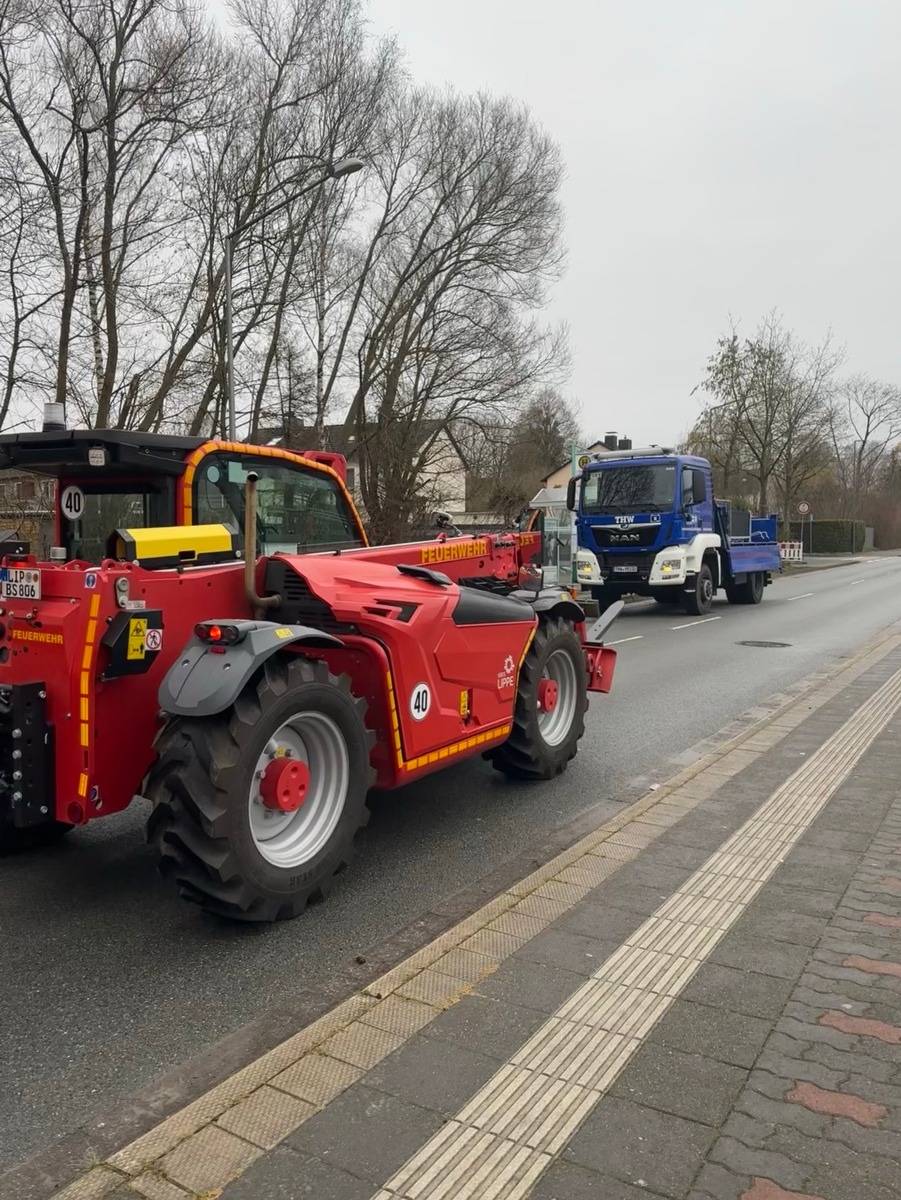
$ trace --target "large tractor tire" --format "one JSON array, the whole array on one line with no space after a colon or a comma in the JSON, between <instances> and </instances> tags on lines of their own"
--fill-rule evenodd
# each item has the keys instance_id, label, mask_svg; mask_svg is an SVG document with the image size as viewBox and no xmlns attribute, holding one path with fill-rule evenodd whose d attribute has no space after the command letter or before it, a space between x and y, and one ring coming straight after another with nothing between
<instances>
[{"instance_id":1,"label":"large tractor tire","mask_svg":"<svg viewBox=\"0 0 901 1200\"><path fill-rule=\"evenodd\" d=\"M0 825L0 856L25 852L49 845L58 841L75 827L66 823L54 821L26 828L19 828L9 825Z\"/></svg>"},{"instance_id":2,"label":"large tractor tire","mask_svg":"<svg viewBox=\"0 0 901 1200\"><path fill-rule=\"evenodd\" d=\"M587 677L583 649L572 623L564 619L551 617L541 621L521 669L511 735L502 745L487 754L496 769L510 777L520 779L547 780L562 773L577 751L578 743L584 732L584 719L588 704Z\"/></svg>"},{"instance_id":3,"label":"large tractor tire","mask_svg":"<svg viewBox=\"0 0 901 1200\"><path fill-rule=\"evenodd\" d=\"M331 677L324 662L280 657L267 663L262 674L223 715L204 719L177 719L158 738L158 760L149 774L145 793L154 806L148 824L148 839L158 850L162 875L175 879L182 897L221 917L263 922L298 917L309 902L325 898L335 878L351 860L355 835L367 822L366 794L374 778L369 754L376 735L364 725L365 702L351 695L348 677Z\"/></svg>"},{"instance_id":4,"label":"large tractor tire","mask_svg":"<svg viewBox=\"0 0 901 1200\"><path fill-rule=\"evenodd\" d=\"M728 601L733 604L748 605L755 605L760 603L763 597L765 584L763 572L756 572L748 575L747 579L744 583L731 586L726 588L726 593Z\"/></svg>"},{"instance_id":5,"label":"large tractor tire","mask_svg":"<svg viewBox=\"0 0 901 1200\"><path fill-rule=\"evenodd\" d=\"M684 611L690 615L701 616L709 614L712 608L714 592L715 591L712 572L708 563L703 563L695 578L693 590L682 592Z\"/></svg>"}]
</instances>

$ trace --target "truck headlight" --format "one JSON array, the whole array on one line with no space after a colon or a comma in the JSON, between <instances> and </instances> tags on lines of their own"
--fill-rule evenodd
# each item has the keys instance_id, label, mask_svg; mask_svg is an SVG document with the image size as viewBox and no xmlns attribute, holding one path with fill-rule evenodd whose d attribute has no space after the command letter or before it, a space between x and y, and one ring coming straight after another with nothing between
<instances>
[{"instance_id":1,"label":"truck headlight","mask_svg":"<svg viewBox=\"0 0 901 1200\"><path fill-rule=\"evenodd\" d=\"M680 573L682 568L682 559L669 559L661 561L660 569L662 574Z\"/></svg>"}]
</instances>

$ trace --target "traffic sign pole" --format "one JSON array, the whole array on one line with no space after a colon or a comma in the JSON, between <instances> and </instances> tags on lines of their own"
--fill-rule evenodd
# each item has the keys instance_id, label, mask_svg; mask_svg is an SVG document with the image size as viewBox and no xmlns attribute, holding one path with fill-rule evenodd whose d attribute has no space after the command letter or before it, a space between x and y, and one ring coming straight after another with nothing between
<instances>
[{"instance_id":1,"label":"traffic sign pole","mask_svg":"<svg viewBox=\"0 0 901 1200\"><path fill-rule=\"evenodd\" d=\"M811 505L808 502L802 501L797 504L797 510L802 519L802 553L803 551L803 518L810 516L809 518L808 553L812 555L813 514L811 509Z\"/></svg>"}]
</instances>

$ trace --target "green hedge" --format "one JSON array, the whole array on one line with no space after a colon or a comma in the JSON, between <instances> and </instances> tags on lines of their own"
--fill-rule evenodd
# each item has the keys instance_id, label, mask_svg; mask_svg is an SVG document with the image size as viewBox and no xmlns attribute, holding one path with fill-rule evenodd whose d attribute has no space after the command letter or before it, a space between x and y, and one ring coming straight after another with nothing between
<instances>
[{"instance_id":1,"label":"green hedge","mask_svg":"<svg viewBox=\"0 0 901 1200\"><path fill-rule=\"evenodd\" d=\"M865 543L865 526L863 522L853 522L849 520L814 520L812 534L810 521L794 521L790 523L786 537L784 526L780 532L780 540L802 541L805 554L861 553Z\"/></svg>"}]
</instances>

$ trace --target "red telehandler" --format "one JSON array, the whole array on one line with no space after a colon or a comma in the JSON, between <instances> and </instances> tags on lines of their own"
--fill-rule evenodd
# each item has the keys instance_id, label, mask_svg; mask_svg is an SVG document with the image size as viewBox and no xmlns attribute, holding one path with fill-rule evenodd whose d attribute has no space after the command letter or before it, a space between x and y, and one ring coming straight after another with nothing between
<instances>
[{"instance_id":1,"label":"red telehandler","mask_svg":"<svg viewBox=\"0 0 901 1200\"><path fill-rule=\"evenodd\" d=\"M366 791L395 787L479 754L508 776L538 781L560 774L578 750L590 691L610 691L616 654L600 640L622 605L615 605L586 633L583 613L567 591L540 585L540 537L531 533L439 538L429 542L370 547L346 485L346 465L339 455L122 431L62 431L0 436L0 470L17 483L36 478L35 495L52 494L54 542L43 561L12 534L0 547L0 850L9 852L45 843L99 817L123 811L138 794L152 802L148 833L163 872L188 900L224 917L261 922L293 917L325 893L349 859L355 835L367 820Z\"/></svg>"}]
</instances>

